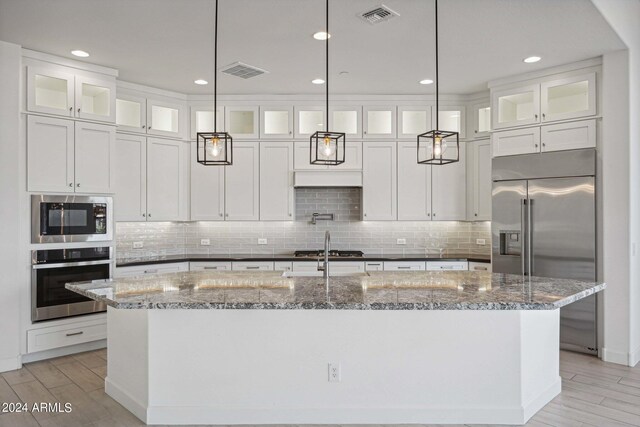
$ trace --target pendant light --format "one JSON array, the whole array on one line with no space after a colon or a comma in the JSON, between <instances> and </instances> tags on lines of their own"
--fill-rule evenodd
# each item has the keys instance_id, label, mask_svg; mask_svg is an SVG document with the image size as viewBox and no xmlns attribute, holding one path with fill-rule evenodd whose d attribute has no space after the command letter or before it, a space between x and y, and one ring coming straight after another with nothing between
<instances>
[{"instance_id":1,"label":"pendant light","mask_svg":"<svg viewBox=\"0 0 640 427\"><path fill-rule=\"evenodd\" d=\"M435 0L435 83L436 105L436 124L435 129L418 135L417 140L417 160L419 164L438 165L442 165L457 162L459 161L459 132L440 130L439 125L439 92L438 33L438 0Z\"/></svg>"},{"instance_id":2,"label":"pendant light","mask_svg":"<svg viewBox=\"0 0 640 427\"><path fill-rule=\"evenodd\" d=\"M204 165L223 166L232 165L233 147L233 140L230 134L223 131L218 133L217 126L217 57L218 35L218 0L215 0L215 9L214 52L214 70L213 83L214 89L213 94L214 98L213 107L213 132L197 132L197 162Z\"/></svg>"},{"instance_id":3,"label":"pendant light","mask_svg":"<svg viewBox=\"0 0 640 427\"><path fill-rule=\"evenodd\" d=\"M316 131L310 138L310 163L315 164L335 166L345 162L345 133L335 132L329 131L329 41L330 37L328 35L325 40L325 79L326 91L325 96L326 108L325 131ZM325 9L325 33L329 35L329 0L325 0L326 11Z\"/></svg>"}]
</instances>

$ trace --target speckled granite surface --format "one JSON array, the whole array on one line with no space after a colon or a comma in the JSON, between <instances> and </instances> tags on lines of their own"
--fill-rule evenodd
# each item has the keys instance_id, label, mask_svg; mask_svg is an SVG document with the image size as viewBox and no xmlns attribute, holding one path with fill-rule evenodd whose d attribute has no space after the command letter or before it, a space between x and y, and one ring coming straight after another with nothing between
<instances>
[{"instance_id":1,"label":"speckled granite surface","mask_svg":"<svg viewBox=\"0 0 640 427\"><path fill-rule=\"evenodd\" d=\"M328 294L322 277L283 277L281 272L248 272L244 271L206 272L185 272L67 284L66 288L118 309L326 309L373 310L541 310L558 308L603 290L606 284L580 281L477 272L382 272L362 273L356 276L332 276Z\"/></svg>"}]
</instances>

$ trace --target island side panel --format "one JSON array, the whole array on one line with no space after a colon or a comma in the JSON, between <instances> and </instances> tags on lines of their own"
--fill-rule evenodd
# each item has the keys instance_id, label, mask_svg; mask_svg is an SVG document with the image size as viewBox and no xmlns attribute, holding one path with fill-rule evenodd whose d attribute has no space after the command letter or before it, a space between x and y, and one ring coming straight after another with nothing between
<instances>
[{"instance_id":1,"label":"island side panel","mask_svg":"<svg viewBox=\"0 0 640 427\"><path fill-rule=\"evenodd\" d=\"M538 349L535 357L549 362L558 358L558 345L548 345L558 333L547 324L558 317L551 311L487 311L481 310L417 311L281 310L109 310L109 359L109 375L119 387L117 395L108 393L130 409L132 398L136 405L143 405L148 389L147 422L154 424L204 424L417 423L522 423L528 418L525 398L537 403L547 397L538 392L554 386L543 382L558 378L558 363L542 363L539 367L523 354L531 348ZM341 382L328 382L328 363L340 363ZM535 375L541 378L540 383L529 383ZM148 378L143 374L148 359ZM142 419L141 411L133 412Z\"/></svg>"}]
</instances>

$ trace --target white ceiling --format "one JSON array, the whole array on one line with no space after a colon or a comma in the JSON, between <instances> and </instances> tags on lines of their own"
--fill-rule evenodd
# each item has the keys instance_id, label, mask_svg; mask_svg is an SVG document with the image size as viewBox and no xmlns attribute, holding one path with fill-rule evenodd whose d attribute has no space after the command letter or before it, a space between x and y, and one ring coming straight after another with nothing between
<instances>
[{"instance_id":1,"label":"white ceiling","mask_svg":"<svg viewBox=\"0 0 640 427\"><path fill-rule=\"evenodd\" d=\"M201 87L192 82L197 78L212 80L213 56L213 0L0 0L0 40L16 43L28 48L71 58L71 49L87 50L91 55L86 61L119 69L121 80L192 94L211 94L212 85ZM470 93L484 90L489 80L598 56L625 47L589 0L441 0L439 4L440 23L440 87L442 93ZM410 94L431 93L434 87L418 85L419 80L434 77L433 1L424 0L332 0L330 18L331 92L347 94ZM219 77L219 92L226 94L279 94L322 93L325 87L311 84L311 79L324 76L324 43L313 39L311 34L324 28L324 0L220 0L219 67L238 61L266 69L269 73L249 80L223 75ZM373 25L360 21L357 15L383 3L401 15L388 22ZM543 60L535 64L524 64L521 59L532 55L542 56ZM339 71L348 71L347 76L338 76Z\"/></svg>"}]
</instances>

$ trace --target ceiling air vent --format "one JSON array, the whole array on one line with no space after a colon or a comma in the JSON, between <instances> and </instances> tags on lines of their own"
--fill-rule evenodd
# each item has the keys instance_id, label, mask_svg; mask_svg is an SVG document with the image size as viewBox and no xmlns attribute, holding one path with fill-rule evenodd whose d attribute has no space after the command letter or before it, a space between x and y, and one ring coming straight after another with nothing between
<instances>
[{"instance_id":1,"label":"ceiling air vent","mask_svg":"<svg viewBox=\"0 0 640 427\"><path fill-rule=\"evenodd\" d=\"M395 17L400 15L396 12L384 5L380 5L380 6L373 9L360 14L361 19L371 24L376 24L387 21Z\"/></svg>"},{"instance_id":2,"label":"ceiling air vent","mask_svg":"<svg viewBox=\"0 0 640 427\"><path fill-rule=\"evenodd\" d=\"M255 77L268 72L268 71L246 64L240 62L236 62L221 69L221 72L227 74L245 79Z\"/></svg>"}]
</instances>

